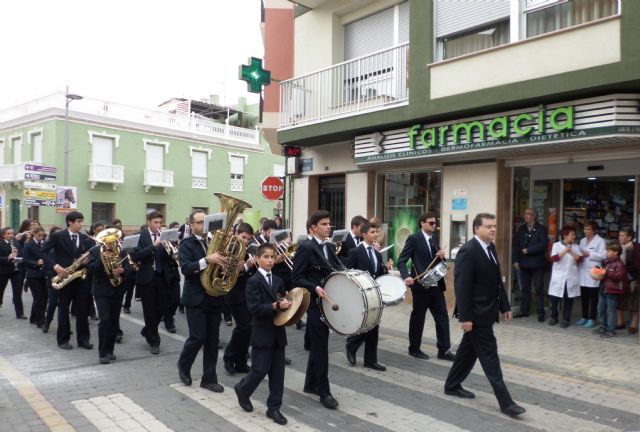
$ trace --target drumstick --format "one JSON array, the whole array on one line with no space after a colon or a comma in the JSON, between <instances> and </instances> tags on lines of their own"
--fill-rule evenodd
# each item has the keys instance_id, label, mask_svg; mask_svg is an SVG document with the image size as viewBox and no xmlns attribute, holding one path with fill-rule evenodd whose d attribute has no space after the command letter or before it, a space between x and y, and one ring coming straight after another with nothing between
<instances>
[{"instance_id":1,"label":"drumstick","mask_svg":"<svg viewBox=\"0 0 640 432\"><path fill-rule=\"evenodd\" d=\"M339 305L333 302L326 292L323 298L325 298L331 306L332 308L332 310L336 311L339 309Z\"/></svg>"},{"instance_id":2,"label":"drumstick","mask_svg":"<svg viewBox=\"0 0 640 432\"><path fill-rule=\"evenodd\" d=\"M440 257L436 256L427 267L424 272L421 273L417 275L414 279L419 279L426 274L429 269L434 262ZM415 265L414 268L415 270ZM416 271L417 273L417 268Z\"/></svg>"}]
</instances>

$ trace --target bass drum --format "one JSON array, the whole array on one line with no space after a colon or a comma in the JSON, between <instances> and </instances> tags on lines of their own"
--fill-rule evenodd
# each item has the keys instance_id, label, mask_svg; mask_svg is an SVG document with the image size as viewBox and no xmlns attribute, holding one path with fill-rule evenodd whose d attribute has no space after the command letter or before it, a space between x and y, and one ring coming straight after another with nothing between
<instances>
[{"instance_id":1,"label":"bass drum","mask_svg":"<svg viewBox=\"0 0 640 432\"><path fill-rule=\"evenodd\" d=\"M324 298L320 303L320 310L325 321L331 330L339 334L346 336L356 335L370 330L380 323L383 307L382 296L374 279L366 272L358 270L346 270L332 273L323 282L323 288L334 303L338 305L339 309L334 311L328 301Z\"/></svg>"},{"instance_id":2,"label":"bass drum","mask_svg":"<svg viewBox=\"0 0 640 432\"><path fill-rule=\"evenodd\" d=\"M394 275L387 274L379 277L375 280L378 285L382 297L382 301L385 306L390 306L399 304L405 299L407 288L402 278Z\"/></svg>"}]
</instances>

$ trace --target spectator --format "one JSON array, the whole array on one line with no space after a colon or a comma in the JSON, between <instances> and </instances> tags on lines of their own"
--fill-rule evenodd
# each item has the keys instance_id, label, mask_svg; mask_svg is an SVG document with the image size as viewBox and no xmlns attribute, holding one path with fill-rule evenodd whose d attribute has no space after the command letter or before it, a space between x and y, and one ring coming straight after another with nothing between
<instances>
[{"instance_id":1,"label":"spectator","mask_svg":"<svg viewBox=\"0 0 640 432\"><path fill-rule=\"evenodd\" d=\"M622 251L622 247L616 242L611 242L606 246L607 254L607 259L606 272L600 292L598 308L598 314L602 325L597 331L603 337L611 337L616 335L616 313L618 302L626 289L627 283L627 273L626 268L620 258Z\"/></svg>"},{"instance_id":2,"label":"spectator","mask_svg":"<svg viewBox=\"0 0 640 432\"><path fill-rule=\"evenodd\" d=\"M620 258L627 270L628 279L627 288L624 293L620 298L617 307L617 324L616 329L625 329L625 318L626 314L631 313L631 322L628 329L628 334L636 334L638 331L639 309L639 297L638 290L640 266L640 245L633 242L634 238L634 233L631 227L623 227L619 232L618 239L619 243L622 248Z\"/></svg>"},{"instance_id":3,"label":"spectator","mask_svg":"<svg viewBox=\"0 0 640 432\"><path fill-rule=\"evenodd\" d=\"M595 221L587 221L583 229L585 236L580 242L580 248L583 259L579 266L582 312L582 316L576 323L576 325L583 325L587 328L594 327L597 315L597 307L599 292L599 281L593 279L590 275L591 268L601 265L606 258L606 242L597 234L598 226Z\"/></svg>"},{"instance_id":4,"label":"spectator","mask_svg":"<svg viewBox=\"0 0 640 432\"><path fill-rule=\"evenodd\" d=\"M563 299L563 308L562 321L559 327L564 328L569 326L574 298L580 296L580 278L578 268L578 264L582 259L582 254L579 247L575 242L576 238L576 230L571 226L565 225L560 232L561 240L553 244L551 255L551 259L553 263L552 271L548 294L551 306L551 318L548 325L554 325L558 324L559 312L559 303Z\"/></svg>"}]
</instances>

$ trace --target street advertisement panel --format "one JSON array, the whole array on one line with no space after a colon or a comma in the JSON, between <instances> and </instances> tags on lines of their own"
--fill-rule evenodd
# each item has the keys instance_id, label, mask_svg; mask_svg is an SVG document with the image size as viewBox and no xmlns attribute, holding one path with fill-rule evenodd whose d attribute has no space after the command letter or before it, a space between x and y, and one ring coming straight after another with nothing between
<instances>
[{"instance_id":1,"label":"street advertisement panel","mask_svg":"<svg viewBox=\"0 0 640 432\"><path fill-rule=\"evenodd\" d=\"M396 262L398 257L403 249L408 236L416 232L419 228L419 218L423 211L423 205L407 205L405 206L389 206L388 210L389 230L387 244L396 244L389 252L388 256Z\"/></svg>"},{"instance_id":2,"label":"street advertisement panel","mask_svg":"<svg viewBox=\"0 0 640 432\"><path fill-rule=\"evenodd\" d=\"M68 213L72 211L77 210L77 187L73 186L57 186L56 191L56 212L61 213Z\"/></svg>"}]
</instances>

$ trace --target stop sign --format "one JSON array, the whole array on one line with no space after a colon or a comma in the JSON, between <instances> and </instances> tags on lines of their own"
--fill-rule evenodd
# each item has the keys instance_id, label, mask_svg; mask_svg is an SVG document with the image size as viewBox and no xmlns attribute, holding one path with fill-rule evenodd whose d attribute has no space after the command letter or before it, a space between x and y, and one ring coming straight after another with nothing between
<instances>
[{"instance_id":1,"label":"stop sign","mask_svg":"<svg viewBox=\"0 0 640 432\"><path fill-rule=\"evenodd\" d=\"M261 190L262 194L266 199L271 200L276 200L280 199L283 195L284 191L284 184L282 180L278 177L274 176L269 176L264 179L261 183Z\"/></svg>"}]
</instances>

